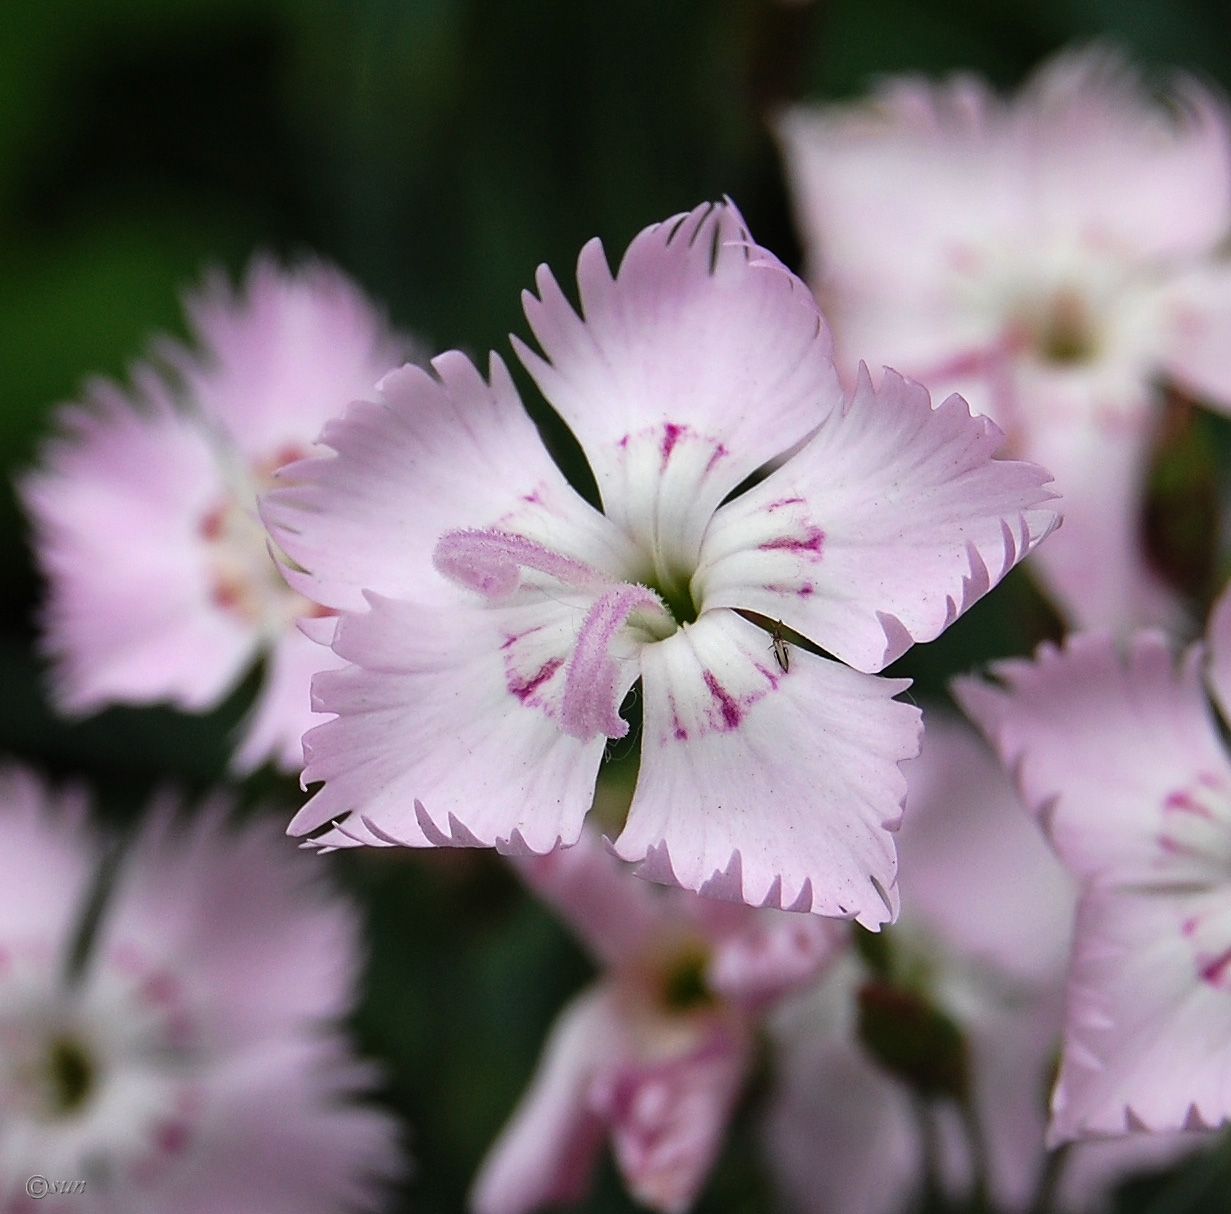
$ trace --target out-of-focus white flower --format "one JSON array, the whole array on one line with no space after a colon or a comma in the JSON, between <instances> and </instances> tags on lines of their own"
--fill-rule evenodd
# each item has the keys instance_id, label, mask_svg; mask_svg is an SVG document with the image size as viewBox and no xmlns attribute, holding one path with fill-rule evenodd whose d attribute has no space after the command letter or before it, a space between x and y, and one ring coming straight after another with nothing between
<instances>
[{"instance_id":1,"label":"out-of-focus white flower","mask_svg":"<svg viewBox=\"0 0 1231 1214\"><path fill-rule=\"evenodd\" d=\"M9 1214L71 1210L88 1214L328 1214L378 1208L384 1183L401 1171L395 1126L388 1116L353 1102L376 1078L371 1068L356 1061L331 1023L351 1009L358 959L358 926L353 909L323 889L312 865L263 824L226 831L219 805L207 807L181 832L168 805L156 808L124 857L81 966L71 956L102 852L87 827L80 798L51 798L29 774L10 769L0 775L0 818L6 845L0 855L0 1209Z\"/></svg>"},{"instance_id":2,"label":"out-of-focus white flower","mask_svg":"<svg viewBox=\"0 0 1231 1214\"><path fill-rule=\"evenodd\" d=\"M1151 94L1114 53L1099 48L1061 55L1043 66L1013 101L1002 101L980 80L965 75L939 86L914 78L889 79L864 104L797 109L782 116L779 129L814 282L834 330L840 368L853 376L856 359L892 366L940 393L956 390L1007 430L1012 450L1054 472L1066 522L1034 564L1070 621L1123 629L1139 622L1175 622L1178 605L1147 565L1141 539L1144 481L1157 415L1157 378L1169 376L1219 409L1231 409L1231 270L1222 245L1231 230L1231 124L1221 101L1191 79L1181 77L1165 100Z\"/></svg>"}]
</instances>

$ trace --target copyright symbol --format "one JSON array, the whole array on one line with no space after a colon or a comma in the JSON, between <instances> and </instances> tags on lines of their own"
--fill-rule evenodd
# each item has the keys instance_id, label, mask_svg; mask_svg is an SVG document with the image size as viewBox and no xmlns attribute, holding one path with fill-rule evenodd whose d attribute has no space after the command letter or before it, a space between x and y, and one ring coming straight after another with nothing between
<instances>
[{"instance_id":1,"label":"copyright symbol","mask_svg":"<svg viewBox=\"0 0 1231 1214\"><path fill-rule=\"evenodd\" d=\"M48 1180L40 1175L35 1175L28 1178L25 1184L25 1192L31 1198L37 1200L46 1196L50 1188Z\"/></svg>"}]
</instances>

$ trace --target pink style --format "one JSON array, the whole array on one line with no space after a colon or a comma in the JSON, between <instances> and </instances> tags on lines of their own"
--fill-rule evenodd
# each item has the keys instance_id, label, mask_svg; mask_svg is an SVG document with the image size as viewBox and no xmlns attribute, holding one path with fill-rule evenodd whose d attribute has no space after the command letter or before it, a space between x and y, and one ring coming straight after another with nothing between
<instances>
[{"instance_id":1,"label":"pink style","mask_svg":"<svg viewBox=\"0 0 1231 1214\"><path fill-rule=\"evenodd\" d=\"M1038 543L1056 523L1041 468L993 458L1002 435L955 397L933 409L925 390L888 372L877 387L865 372L848 399L838 385L827 327L809 290L751 238L734 206L724 202L675 217L636 236L614 277L598 240L584 247L578 263L579 315L545 266L522 301L542 354L513 339L519 357L582 446L598 484L602 513L573 491L547 453L502 361L493 354L487 380L457 351L386 376L375 403L357 403L321 437L334 454L282 468L261 509L297 591L340 617L332 647L346 665L314 680L314 708L337 716L306 735L304 783L324 782L290 827L324 846L452 844L540 854L578 841L608 740L628 732L619 707L641 680L641 775L616 852L650 879L723 898L880 924L897 914L895 831L906 784L897 764L918 751L919 712L893 698L907 683L873 676L916 641L931 640ZM797 637L784 670L766 625L775 620Z\"/></svg>"},{"instance_id":2,"label":"pink style","mask_svg":"<svg viewBox=\"0 0 1231 1214\"><path fill-rule=\"evenodd\" d=\"M992 668L997 684L964 679L958 689L967 712L986 731L1063 860L1082 882L1068 985L1064 1051L1052 1108L1050 1139L1054 1144L1085 1136L1218 1126L1231 1118L1231 1004L1231 764L1215 718L1231 716L1231 594L1224 592L1212 614L1204 642L1191 645L1176 661L1161 634L1139 633L1123 658L1106 635L1076 635L1062 649L1043 646L1032 661L1002 662Z\"/></svg>"},{"instance_id":3,"label":"pink style","mask_svg":"<svg viewBox=\"0 0 1231 1214\"><path fill-rule=\"evenodd\" d=\"M677 890L661 890L635 879L630 868L606 852L597 835L586 829L576 847L516 861L525 881L569 922L603 970L596 983L574 999L558 1018L530 1088L484 1162L470 1198L474 1214L519 1214L584 1197L605 1136L610 1138L616 1163L634 1199L651 1209L671 1214L687 1209L697 1197L720 1150L728 1120L753 1063L759 1017L781 998L810 983L845 946L846 930L822 919L717 902Z\"/></svg>"},{"instance_id":4,"label":"pink style","mask_svg":"<svg viewBox=\"0 0 1231 1214\"><path fill-rule=\"evenodd\" d=\"M238 744L233 766L244 772L270 760L289 772L302 767L301 735L317 720L309 709L311 675L338 661L299 632L297 621L321 610L287 588L271 556L255 503L277 466L310 453L321 427L347 400L372 394L375 381L406 357L411 343L389 332L381 316L347 278L319 264L284 272L267 260L254 261L238 294L218 275L185 301L193 348L163 340L155 346L159 364L137 366L130 391L100 379L87 387L85 404L60 410L57 436L43 444L42 465L23 479L22 496L33 522L39 561L48 584L42 645L53 661L53 691L59 708L70 713L92 712L111 704L166 702L194 713L214 708L232 691L258 656L267 660L263 684Z\"/></svg>"},{"instance_id":5,"label":"pink style","mask_svg":"<svg viewBox=\"0 0 1231 1214\"><path fill-rule=\"evenodd\" d=\"M985 82L966 74L939 85L912 76L888 80L860 104L791 110L780 118L779 132L809 261L809 276L834 326L841 370L853 381L858 360L893 366L939 394L957 391L1006 430L1011 451L1052 470L1064 502L1065 524L1033 567L1071 624L1127 630L1141 623L1178 623L1179 603L1150 567L1144 552L1141 519L1150 448L1159 417L1159 379L1167 378L1215 409L1231 410L1231 265L1222 253L1231 225L1231 122L1222 101L1189 77L1172 80L1165 103L1113 51L1097 48L1064 54L1043 66L1011 101L999 99Z\"/></svg>"}]
</instances>

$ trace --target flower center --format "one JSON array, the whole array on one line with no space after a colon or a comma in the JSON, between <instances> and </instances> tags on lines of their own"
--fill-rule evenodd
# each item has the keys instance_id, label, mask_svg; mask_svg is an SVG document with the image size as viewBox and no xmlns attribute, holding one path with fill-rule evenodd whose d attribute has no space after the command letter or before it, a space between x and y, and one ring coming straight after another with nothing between
<instances>
[{"instance_id":1,"label":"flower center","mask_svg":"<svg viewBox=\"0 0 1231 1214\"><path fill-rule=\"evenodd\" d=\"M1202 981L1223 990L1231 990L1231 909L1227 902L1227 890L1231 882L1231 788L1220 774L1207 772L1200 774L1192 786L1169 793L1164 800L1161 811L1161 828L1155 838L1158 850L1154 866L1160 876L1158 882L1143 882L1147 890L1160 889L1187 897L1189 912L1181 925L1181 936L1191 951L1196 972Z\"/></svg>"},{"instance_id":2,"label":"flower center","mask_svg":"<svg viewBox=\"0 0 1231 1214\"><path fill-rule=\"evenodd\" d=\"M695 622L699 613L691 592L689 576L682 574L676 576L640 578L645 586L656 593L671 616L676 625L690 624Z\"/></svg>"},{"instance_id":3,"label":"flower center","mask_svg":"<svg viewBox=\"0 0 1231 1214\"><path fill-rule=\"evenodd\" d=\"M96 1066L84 1044L75 1037L68 1035L59 1035L52 1038L48 1044L43 1069L43 1077L46 1094L45 1106L50 1117L60 1117L73 1114L85 1104L95 1086Z\"/></svg>"},{"instance_id":4,"label":"flower center","mask_svg":"<svg viewBox=\"0 0 1231 1214\"><path fill-rule=\"evenodd\" d=\"M1087 302L1077 290L1071 287L1065 287L1056 291L1036 319L1033 346L1041 361L1062 365L1076 365L1092 361L1098 351L1094 322Z\"/></svg>"},{"instance_id":5,"label":"flower center","mask_svg":"<svg viewBox=\"0 0 1231 1214\"><path fill-rule=\"evenodd\" d=\"M74 1167L97 1166L100 1176L145 1175L185 1149L194 1138L201 1111L200 1065L192 1016L175 975L144 961L135 950L121 948L95 958L75 985L65 988L60 966L45 949L11 948L0 957L0 1156L15 1174L40 1174L71 1159Z\"/></svg>"},{"instance_id":6,"label":"flower center","mask_svg":"<svg viewBox=\"0 0 1231 1214\"><path fill-rule=\"evenodd\" d=\"M706 977L710 958L707 948L698 944L681 950L668 958L661 971L660 1001L665 1011L678 1013L691 1011L696 1008L714 1002L714 996L708 985Z\"/></svg>"},{"instance_id":7,"label":"flower center","mask_svg":"<svg viewBox=\"0 0 1231 1214\"><path fill-rule=\"evenodd\" d=\"M543 705L537 694L563 670L563 694L559 701L558 721L563 732L583 740L602 734L615 739L625 736L629 726L618 714L627 662L635 661L639 646L663 640L675 633L679 625L658 594L641 583L617 581L585 564L514 532L489 528L445 532L433 553L433 564L443 576L495 604L511 602L515 598L561 603L572 598L572 606L584 611L568 654L551 654L525 678L515 662L515 646L540 630L535 627L506 639L506 678L509 691L524 704Z\"/></svg>"},{"instance_id":8,"label":"flower center","mask_svg":"<svg viewBox=\"0 0 1231 1214\"><path fill-rule=\"evenodd\" d=\"M1159 866L1172 879L1181 884L1222 886L1231 880L1231 791L1224 779L1214 773L1203 773L1191 787L1170 792L1163 802L1160 830L1155 839L1160 851Z\"/></svg>"},{"instance_id":9,"label":"flower center","mask_svg":"<svg viewBox=\"0 0 1231 1214\"><path fill-rule=\"evenodd\" d=\"M276 637L299 618L321 614L321 610L286 584L270 552L270 539L256 512L257 495L271 487L274 470L306 453L289 448L270 461L234 476L235 486L202 516L197 529L206 550L212 602L219 608L239 617L247 624Z\"/></svg>"}]
</instances>

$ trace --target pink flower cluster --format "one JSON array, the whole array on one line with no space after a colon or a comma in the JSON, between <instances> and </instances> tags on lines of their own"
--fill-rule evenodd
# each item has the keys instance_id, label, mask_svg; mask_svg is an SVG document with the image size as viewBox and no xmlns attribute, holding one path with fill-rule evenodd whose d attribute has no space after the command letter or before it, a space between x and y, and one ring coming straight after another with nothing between
<instances>
[{"instance_id":1,"label":"pink flower cluster","mask_svg":"<svg viewBox=\"0 0 1231 1214\"><path fill-rule=\"evenodd\" d=\"M1127 1170L1180 1157L1231 1116L1231 767L1216 719L1231 720L1231 590L1178 662L1161 631L1115 642L1144 620L1183 628L1187 606L1150 568L1139 530L1161 378L1231 411L1231 123L1219 98L1181 78L1163 106L1116 56L1098 49L1055 59L1008 102L974 79L889 81L866 104L791 111L778 121L817 294L754 239L729 199L674 216L636 235L614 272L598 240L579 253L576 306L545 265L521 301L536 347L514 338L514 353L589 461L600 500L587 501L551 458L499 355L482 370L460 351L401 366L409 347L338 272L256 262L239 294L214 281L187 306L196 347L164 343L127 391L97 383L69 410L22 488L50 589L43 623L57 701L69 712L160 700L197 712L219 703L258 655L266 675L234 760L240 773L271 759L316 788L289 827L310 849L494 847L577 933L601 972L561 1013L529 1089L480 1169L470 1198L476 1214L521 1214L582 1195L605 1140L633 1197L659 1212L685 1211L703 1188L766 1031L778 1058L765 1138L781 1189L804 1212L896 1214L924 1187L1007 1211L1028 1209L1053 1187L1058 1208L1084 1209ZM332 1034L308 1030L345 1012L353 979L354 923L257 829L228 836L210 809L177 841L160 811L132 844L79 973L72 935L96 850L77 806L55 806L27 776L10 775L0 805L11 821L0 874L0 1202L23 1209L16 1177L106 1160L118 1210L329 1209L375 1201L371 1180L397 1171L388 1120L344 1103L369 1081ZM1046 539L1036 572L1070 624L1106 626L958 681L955 694L1013 775L1040 834L973 733L931 710L921 759L922 713L884 671L915 643L932 641ZM610 742L628 737L641 754L634 792L610 840L585 824ZM1057 1038L1063 1049L1049 1117L1040 1098ZM1057 1179L1046 1149L1079 1139Z\"/></svg>"}]
</instances>

